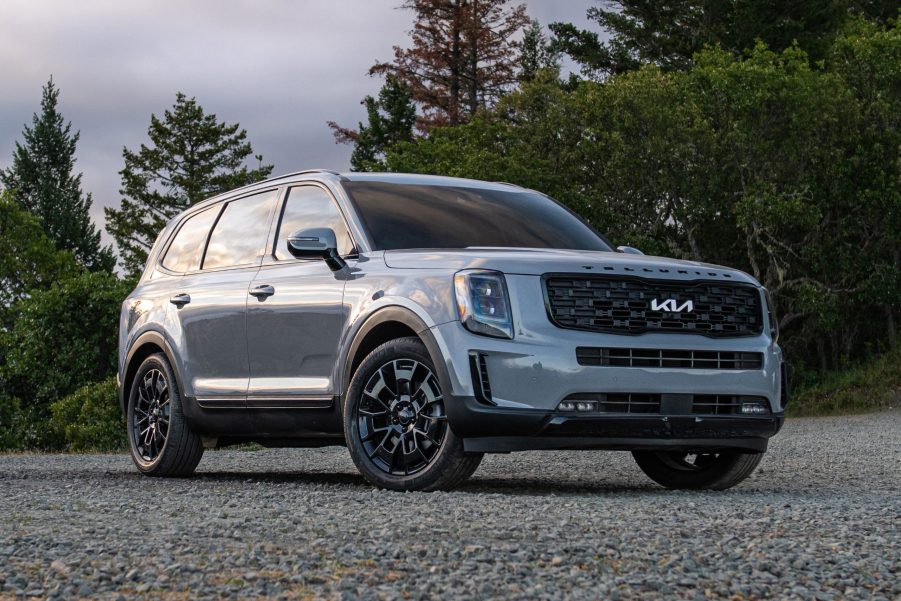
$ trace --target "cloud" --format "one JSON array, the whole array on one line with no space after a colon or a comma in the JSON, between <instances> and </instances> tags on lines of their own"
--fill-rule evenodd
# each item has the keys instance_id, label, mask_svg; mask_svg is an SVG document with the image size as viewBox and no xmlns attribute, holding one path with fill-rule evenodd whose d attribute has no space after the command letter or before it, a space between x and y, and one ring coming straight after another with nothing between
<instances>
[{"instance_id":1,"label":"cloud","mask_svg":"<svg viewBox=\"0 0 901 601\"><path fill-rule=\"evenodd\" d=\"M174 103L176 90L196 97L203 108L229 123L239 122L247 130L255 151L275 166L275 174L313 167L347 170L351 148L334 144L326 119L353 126L364 116L360 98L377 91L381 83L365 74L376 59L391 59L393 45L406 45L412 21L411 12L396 9L401 0L191 0L86 0L74 1L4 0L0 5L0 56L5 57L0 98L0 167L8 166L15 142L39 105L41 87L51 75L60 89L60 111L81 132L77 168L84 173L83 187L94 196L93 219L103 225L103 206L118 206L122 147L137 148L145 139L151 113L160 114ZM543 22L562 20L584 23L584 12L591 3L540 1L528 2L529 12Z\"/></svg>"}]
</instances>

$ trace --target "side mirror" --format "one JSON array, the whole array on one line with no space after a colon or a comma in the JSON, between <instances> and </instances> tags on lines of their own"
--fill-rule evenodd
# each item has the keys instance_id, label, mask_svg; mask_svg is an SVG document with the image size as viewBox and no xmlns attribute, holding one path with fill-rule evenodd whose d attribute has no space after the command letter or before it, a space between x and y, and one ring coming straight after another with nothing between
<instances>
[{"instance_id":1,"label":"side mirror","mask_svg":"<svg viewBox=\"0 0 901 601\"><path fill-rule=\"evenodd\" d=\"M287 240L287 246L289 251L294 257L304 259L324 259L329 268L333 271L338 271L346 267L346 262L338 255L336 235L331 228L312 228L298 231L290 235Z\"/></svg>"},{"instance_id":2,"label":"side mirror","mask_svg":"<svg viewBox=\"0 0 901 601\"><path fill-rule=\"evenodd\" d=\"M620 252L630 254L641 255L645 255L642 251L636 248L628 246L618 246L617 249Z\"/></svg>"}]
</instances>

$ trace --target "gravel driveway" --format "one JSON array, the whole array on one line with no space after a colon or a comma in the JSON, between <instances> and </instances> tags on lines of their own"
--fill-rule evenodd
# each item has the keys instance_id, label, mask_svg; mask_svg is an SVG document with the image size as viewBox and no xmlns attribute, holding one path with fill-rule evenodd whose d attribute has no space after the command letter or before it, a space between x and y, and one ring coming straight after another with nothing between
<instances>
[{"instance_id":1,"label":"gravel driveway","mask_svg":"<svg viewBox=\"0 0 901 601\"><path fill-rule=\"evenodd\" d=\"M193 480L162 480L140 477L125 455L0 455L0 598L33 597L262 598L613 598L901 598L901 410L876 415L790 420L755 474L732 491L703 493L666 492L648 481L625 453L585 452L525 453L487 457L469 485L454 493L394 493L374 490L357 475L345 449L207 452Z\"/></svg>"}]
</instances>

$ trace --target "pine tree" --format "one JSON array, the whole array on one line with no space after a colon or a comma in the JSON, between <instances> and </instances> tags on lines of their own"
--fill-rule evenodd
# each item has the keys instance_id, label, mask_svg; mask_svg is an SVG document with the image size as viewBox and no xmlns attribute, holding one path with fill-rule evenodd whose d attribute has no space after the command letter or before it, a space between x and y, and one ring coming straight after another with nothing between
<instances>
[{"instance_id":1,"label":"pine tree","mask_svg":"<svg viewBox=\"0 0 901 601\"><path fill-rule=\"evenodd\" d=\"M71 131L71 123L67 123L57 109L59 93L51 78L43 89L40 114L34 113L31 127L25 126L23 133L24 143L16 143L11 167L0 172L0 181L19 205L37 218L46 234L58 250L69 250L79 263L92 270L111 270L116 263L110 247L100 247L100 233L91 220L89 212L92 202L91 194L83 194L81 187L81 174L74 174L76 148L80 133Z\"/></svg>"},{"instance_id":2,"label":"pine tree","mask_svg":"<svg viewBox=\"0 0 901 601\"><path fill-rule=\"evenodd\" d=\"M520 81L532 81L538 72L547 69L559 71L559 54L551 45L540 24L537 20L532 20L530 24L524 31L520 56L520 66L519 77Z\"/></svg>"},{"instance_id":3,"label":"pine tree","mask_svg":"<svg viewBox=\"0 0 901 601\"><path fill-rule=\"evenodd\" d=\"M262 164L262 156L254 155L245 130L238 124L220 124L214 114L206 114L196 100L179 92L172 110L166 110L162 119L152 115L148 133L152 146L141 145L137 153L123 148L125 167L120 171L122 200L120 209L106 208L107 230L116 241L124 269L130 275L141 271L153 242L168 220L192 205L210 196L264 179L271 173L273 166ZM244 162L251 156L258 162L257 168L249 168Z\"/></svg>"},{"instance_id":4,"label":"pine tree","mask_svg":"<svg viewBox=\"0 0 901 601\"><path fill-rule=\"evenodd\" d=\"M370 74L392 75L409 87L412 100L421 107L423 114L418 124L422 129L443 125L455 125L467 122L482 108L489 106L516 82L520 43L515 37L529 22L524 5L510 7L507 0L408 0L401 6L415 12L414 28L411 33L413 44L411 48L394 47L394 62L378 62L370 70Z\"/></svg>"},{"instance_id":5,"label":"pine tree","mask_svg":"<svg viewBox=\"0 0 901 601\"><path fill-rule=\"evenodd\" d=\"M334 122L328 122L338 143L351 143L355 146L351 156L351 170L356 171L380 171L385 169L384 155L387 149L399 142L412 141L416 115L416 110L409 93L409 89L390 75L381 89L377 99L370 95L366 96L362 102L366 109L368 124L359 123L357 130L342 127Z\"/></svg>"}]
</instances>

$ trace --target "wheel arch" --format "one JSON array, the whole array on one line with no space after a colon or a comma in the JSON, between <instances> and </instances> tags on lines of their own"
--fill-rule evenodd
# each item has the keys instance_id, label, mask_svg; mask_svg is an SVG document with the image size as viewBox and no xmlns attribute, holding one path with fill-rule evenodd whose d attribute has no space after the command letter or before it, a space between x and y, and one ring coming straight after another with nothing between
<instances>
[{"instance_id":1,"label":"wheel arch","mask_svg":"<svg viewBox=\"0 0 901 601\"><path fill-rule=\"evenodd\" d=\"M378 310L368 317L354 335L344 358L341 379L342 398L349 388L349 384L355 370L367 355L380 345L391 340L408 336L415 336L423 342L436 369L442 387L450 387L449 374L438 345L431 330L423 320L410 309L400 306L388 306Z\"/></svg>"},{"instance_id":2,"label":"wheel arch","mask_svg":"<svg viewBox=\"0 0 901 601\"><path fill-rule=\"evenodd\" d=\"M167 360L173 371L179 391L183 392L182 379L179 365L170 345L161 333L154 331L149 331L140 335L133 343L126 357L122 382L118 392L120 407L124 414L127 410L127 396L132 384L135 375L142 362L151 355L161 352L166 356Z\"/></svg>"}]
</instances>

